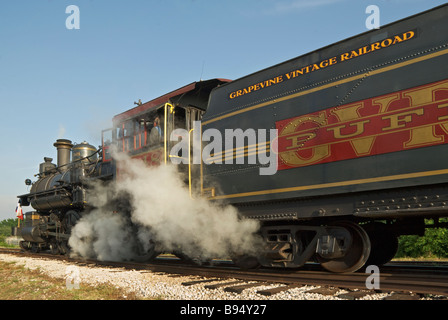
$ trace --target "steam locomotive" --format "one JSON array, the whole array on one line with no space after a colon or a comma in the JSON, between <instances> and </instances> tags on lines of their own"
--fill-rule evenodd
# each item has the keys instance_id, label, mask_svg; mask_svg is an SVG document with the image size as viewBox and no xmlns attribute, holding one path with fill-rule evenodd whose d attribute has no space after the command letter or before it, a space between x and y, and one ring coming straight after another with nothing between
<instances>
[{"instance_id":1,"label":"steam locomotive","mask_svg":"<svg viewBox=\"0 0 448 320\"><path fill-rule=\"evenodd\" d=\"M70 141L60 140L55 144L59 154L57 167L48 159L40 166L39 180L32 185L30 193L19 197L23 205L31 204L36 211L27 215L21 234L24 239L24 248L34 250L49 247L56 252L67 252L67 241L71 229L86 208L85 195L88 180L95 179L106 181L115 179L116 171L110 152L110 144L151 166L163 165L171 160L170 151L175 143L168 138L175 129L183 129L192 134L198 133L196 122L201 120L200 135L210 137L210 131L224 135L230 130L243 132L244 147L226 144L227 139L202 139L202 151L214 146L209 158L196 164L189 156L195 152L191 147L181 169L188 173L188 184L192 193L236 207L243 219L255 219L260 222L260 234L264 241L264 249L255 256L238 256L235 260L239 266L248 268L260 265L274 267L299 267L314 259L331 272L352 272L367 264L381 265L391 260L396 253L399 235L410 234L422 235L427 227L425 219L435 220L433 226L447 227L442 218L448 217L448 42L448 5L444 5L339 42L236 80L217 79L195 82L117 115L113 119L113 128L103 131L103 145L98 151L87 144L74 145L71 163L67 154L72 146ZM260 174L260 170L271 165L262 160L261 154L276 160L275 174ZM269 137L251 139L252 129L277 132ZM163 134L161 139L153 139L154 122L160 122Z\"/></svg>"},{"instance_id":2,"label":"steam locomotive","mask_svg":"<svg viewBox=\"0 0 448 320\"><path fill-rule=\"evenodd\" d=\"M103 163L98 155L99 150L86 142L74 145L70 140L60 139L53 144L57 149L57 165L52 163L52 158L46 157L39 167L38 180L33 183L27 178L26 184L32 186L28 194L19 196L21 206L32 206L36 211L26 213L23 225L17 231L23 239L20 243L21 248L34 252L49 249L55 254L65 254L69 252L68 241L71 229L80 218L82 213L87 209L86 192L87 182L96 179L109 180L113 177L114 169L111 163Z\"/></svg>"}]
</instances>

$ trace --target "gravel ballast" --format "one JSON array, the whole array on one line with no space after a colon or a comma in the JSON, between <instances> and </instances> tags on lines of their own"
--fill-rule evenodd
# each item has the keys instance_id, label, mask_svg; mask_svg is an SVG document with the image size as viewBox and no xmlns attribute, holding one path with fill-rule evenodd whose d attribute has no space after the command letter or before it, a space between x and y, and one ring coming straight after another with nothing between
<instances>
[{"instance_id":1,"label":"gravel ballast","mask_svg":"<svg viewBox=\"0 0 448 320\"><path fill-rule=\"evenodd\" d=\"M43 259L39 258L21 257L5 254L0 254L0 261L17 263L31 270L40 270L40 272L52 277L61 279L61 282L66 283L68 277L73 277L69 280L69 285L76 283L81 285L84 283L95 286L97 284L107 284L124 289L129 292L133 292L138 296L145 299L182 300L343 300L348 291L341 289L329 295L309 291L314 291L320 287L308 286L301 286L282 291L269 296L257 293L265 289L281 286L281 284L265 285L246 289L239 293L225 291L226 286L221 286L214 289L207 289L206 286L223 282L234 283L235 279L218 280L214 281L199 283L187 286L182 283L204 279L203 278L187 276L176 276L145 270L128 270L120 268L107 268L96 266L85 266L63 261ZM381 300L390 295L390 293L371 293L356 298L362 300Z\"/></svg>"}]
</instances>

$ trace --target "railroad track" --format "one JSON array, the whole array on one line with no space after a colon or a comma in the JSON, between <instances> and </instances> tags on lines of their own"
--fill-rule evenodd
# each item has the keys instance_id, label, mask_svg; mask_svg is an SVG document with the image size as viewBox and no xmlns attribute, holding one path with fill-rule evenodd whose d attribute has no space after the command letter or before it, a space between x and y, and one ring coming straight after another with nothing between
<instances>
[{"instance_id":1,"label":"railroad track","mask_svg":"<svg viewBox=\"0 0 448 320\"><path fill-rule=\"evenodd\" d=\"M243 289L264 284L282 284L282 286L274 288L270 290L265 290L262 294L268 295L292 288L307 285L360 290L368 292L366 283L374 284L370 281L372 278L372 274L359 272L355 273L341 274L337 274L320 271L313 271L293 270L289 271L268 269L264 269L249 271L226 267L193 266L189 267L184 265L153 265L149 267L155 271L167 271L168 266L170 273L186 275L194 275L209 278L235 278L244 281L253 281L253 284L243 285L238 289ZM433 294L437 295L448 296L448 271L446 270L444 274L437 274L425 272L415 273L415 267L411 273L406 273L401 269L396 272L382 272L381 269L377 280L378 288L372 290L403 292L412 292L418 294Z\"/></svg>"},{"instance_id":2,"label":"railroad track","mask_svg":"<svg viewBox=\"0 0 448 320\"><path fill-rule=\"evenodd\" d=\"M189 286L199 284L203 284L206 289L212 290L222 288L226 291L238 293L249 288L273 286L267 289L262 289L256 293L268 296L297 287L308 286L321 286L321 289L312 289L321 294L333 294L342 288L350 291L342 298L355 299L373 292L391 292L406 293L405 299L419 298L426 295L435 295L446 299L448 295L448 265L430 266L425 265L421 268L415 264L408 266L390 264L380 268L378 274L360 272L343 274L330 273L319 270L318 266L312 264L303 270L281 270L273 269L243 270L236 268L228 261L215 261L211 264L201 265L186 264L179 259L167 256L158 258L153 262L149 263L117 262L76 259L63 256L57 256L43 253L35 254L13 249L0 249L0 253L6 253L39 258L66 260L80 265L97 266L130 269L143 271L161 272L175 276L190 276L192 280L187 281L182 285ZM224 280L216 284L217 280Z\"/></svg>"}]
</instances>

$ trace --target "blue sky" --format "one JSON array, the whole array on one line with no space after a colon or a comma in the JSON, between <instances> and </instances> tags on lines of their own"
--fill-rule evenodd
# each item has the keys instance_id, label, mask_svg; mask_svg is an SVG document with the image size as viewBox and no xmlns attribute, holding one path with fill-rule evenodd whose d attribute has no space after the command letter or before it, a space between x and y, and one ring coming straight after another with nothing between
<instances>
[{"instance_id":1,"label":"blue sky","mask_svg":"<svg viewBox=\"0 0 448 320\"><path fill-rule=\"evenodd\" d=\"M175 0L0 0L0 106L2 113L0 167L0 220L16 217L14 211L18 195L29 192L23 181L28 178L33 180L45 155L57 159L53 144L57 138L66 138L78 143L85 140L94 145L99 146L101 130L110 126L112 117L134 106L133 102L139 99L145 102L192 82L202 79L219 78L235 79L365 31L366 7L373 4L379 6L381 26L442 4L447 1L427 0ZM66 28L66 7L74 4L80 9L80 30Z\"/></svg>"}]
</instances>

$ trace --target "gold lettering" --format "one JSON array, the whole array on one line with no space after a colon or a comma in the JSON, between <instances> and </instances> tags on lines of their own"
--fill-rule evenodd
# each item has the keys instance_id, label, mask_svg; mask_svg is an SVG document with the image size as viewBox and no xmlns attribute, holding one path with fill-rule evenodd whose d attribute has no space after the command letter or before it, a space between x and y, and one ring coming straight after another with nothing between
<instances>
[{"instance_id":1,"label":"gold lettering","mask_svg":"<svg viewBox=\"0 0 448 320\"><path fill-rule=\"evenodd\" d=\"M370 154L376 137L368 137L364 138L356 139L350 141L351 144L357 156L362 156Z\"/></svg>"},{"instance_id":2,"label":"gold lettering","mask_svg":"<svg viewBox=\"0 0 448 320\"><path fill-rule=\"evenodd\" d=\"M286 139L291 141L292 142L290 146L286 148L286 150L295 149L302 147L303 147L304 143L311 139L315 138L316 134L314 133L303 133L305 134L294 135L296 136L287 137Z\"/></svg>"},{"instance_id":3,"label":"gold lettering","mask_svg":"<svg viewBox=\"0 0 448 320\"><path fill-rule=\"evenodd\" d=\"M290 137L293 145L289 149L296 145L296 150L294 150L279 152L279 159L289 166L303 166L318 162L326 158L330 155L330 145L323 145L314 147L310 150L311 156L307 157L301 156L298 152L305 142L315 137L316 133L305 133ZM312 115L299 117L290 121L279 133L279 138L283 136L290 135L297 131L301 124L309 122L313 122L319 126L323 126L327 124L326 113L322 112L317 115Z\"/></svg>"},{"instance_id":4,"label":"gold lettering","mask_svg":"<svg viewBox=\"0 0 448 320\"><path fill-rule=\"evenodd\" d=\"M368 50L368 46L366 46L362 48L362 54L365 54L371 52L371 50Z\"/></svg>"},{"instance_id":5,"label":"gold lettering","mask_svg":"<svg viewBox=\"0 0 448 320\"><path fill-rule=\"evenodd\" d=\"M448 80L445 81L420 88L408 90L402 95L411 99L411 105L422 105L431 103L437 100L435 96L438 91L444 91L448 92Z\"/></svg>"},{"instance_id":6,"label":"gold lettering","mask_svg":"<svg viewBox=\"0 0 448 320\"><path fill-rule=\"evenodd\" d=\"M424 110L423 108L421 109L413 110L399 113L385 116L382 117L382 120L390 120L390 124L389 127L386 127L382 129L384 131L396 129L405 127L407 123L412 121L412 115L418 115L420 116L424 114Z\"/></svg>"},{"instance_id":7,"label":"gold lettering","mask_svg":"<svg viewBox=\"0 0 448 320\"><path fill-rule=\"evenodd\" d=\"M350 59L354 57L356 57L360 55L355 51L351 51Z\"/></svg>"},{"instance_id":8,"label":"gold lettering","mask_svg":"<svg viewBox=\"0 0 448 320\"><path fill-rule=\"evenodd\" d=\"M383 113L387 112L392 102L400 100L400 93L393 93L391 94L390 94L381 98L377 98L372 100L372 104L375 105L379 105L380 107L379 113Z\"/></svg>"},{"instance_id":9,"label":"gold lettering","mask_svg":"<svg viewBox=\"0 0 448 320\"><path fill-rule=\"evenodd\" d=\"M333 131L335 139L341 139L353 137L357 136L363 133L364 131L365 124L369 123L371 121L369 120L363 120L365 121L361 121L349 124L348 126L345 124L340 126L329 128L328 127L327 131ZM356 126L356 130L354 132L350 133L343 134L341 131L342 127L343 128L353 127Z\"/></svg>"},{"instance_id":10,"label":"gold lettering","mask_svg":"<svg viewBox=\"0 0 448 320\"><path fill-rule=\"evenodd\" d=\"M378 42L371 44L371 51L382 49L380 47L380 43Z\"/></svg>"},{"instance_id":11,"label":"gold lettering","mask_svg":"<svg viewBox=\"0 0 448 320\"><path fill-rule=\"evenodd\" d=\"M420 127L410 130L410 139L402 145L405 148L409 148L418 147L426 145L431 145L437 143L444 142L444 137L435 134L435 125L427 125L429 126Z\"/></svg>"},{"instance_id":12,"label":"gold lettering","mask_svg":"<svg viewBox=\"0 0 448 320\"><path fill-rule=\"evenodd\" d=\"M337 63L337 57L333 57L329 59L329 65L332 65Z\"/></svg>"},{"instance_id":13,"label":"gold lettering","mask_svg":"<svg viewBox=\"0 0 448 320\"><path fill-rule=\"evenodd\" d=\"M328 60L325 60L323 61L319 64L320 68L323 68L327 67L329 63Z\"/></svg>"},{"instance_id":14,"label":"gold lettering","mask_svg":"<svg viewBox=\"0 0 448 320\"><path fill-rule=\"evenodd\" d=\"M363 102L359 103L355 103L344 107L340 107L337 109L331 112L336 115L340 121L344 122L354 120L360 118L359 110L364 107L364 103ZM355 139L350 142L355 152L359 156L366 155L370 153L372 149L373 145L375 141L375 137L367 137ZM357 131L360 130L357 126ZM364 130L364 126L362 129Z\"/></svg>"},{"instance_id":15,"label":"gold lettering","mask_svg":"<svg viewBox=\"0 0 448 320\"><path fill-rule=\"evenodd\" d=\"M294 119L285 126L279 133L279 137L289 135L294 133L299 130L299 128L303 123L312 122L313 122L319 126L323 126L327 124L327 120L325 112L320 112L319 115L311 115L299 117Z\"/></svg>"},{"instance_id":16,"label":"gold lettering","mask_svg":"<svg viewBox=\"0 0 448 320\"><path fill-rule=\"evenodd\" d=\"M406 40L408 40L414 37L415 33L414 31L409 31L403 34L403 38L404 42Z\"/></svg>"},{"instance_id":17,"label":"gold lettering","mask_svg":"<svg viewBox=\"0 0 448 320\"><path fill-rule=\"evenodd\" d=\"M364 106L364 102L356 103L336 108L330 112L335 115L338 118L339 122L345 122L353 120L360 118L359 109L363 107Z\"/></svg>"},{"instance_id":18,"label":"gold lettering","mask_svg":"<svg viewBox=\"0 0 448 320\"><path fill-rule=\"evenodd\" d=\"M301 68L270 79L265 80L261 82L233 92L229 94L229 98L233 99L244 95L270 86L284 81L285 80L289 80L302 75L319 70L338 63L338 57L333 57ZM372 44L357 48L348 52L343 53L339 55L339 61L341 62L352 59L377 50L411 39L416 36L414 31L408 31L401 35L397 35ZM287 79L282 79L284 75Z\"/></svg>"},{"instance_id":19,"label":"gold lettering","mask_svg":"<svg viewBox=\"0 0 448 320\"><path fill-rule=\"evenodd\" d=\"M396 43L404 41L404 40L399 37L400 36L395 36L394 39L393 44L397 44Z\"/></svg>"},{"instance_id":20,"label":"gold lettering","mask_svg":"<svg viewBox=\"0 0 448 320\"><path fill-rule=\"evenodd\" d=\"M448 92L448 80L447 80L440 83L429 85L422 88L418 88L406 91L403 95L411 100L411 105L426 105L436 101L436 93L442 91ZM444 142L444 137L435 133L435 124L411 129L410 132L410 139L402 145L405 148L410 148ZM444 120L448 119L448 116L442 116L437 119L440 120ZM412 31L408 33L408 38L412 38L414 34ZM437 107L441 108L448 106L448 104L443 104ZM445 129L445 124L442 124L442 129ZM423 109L419 109L421 113L423 115Z\"/></svg>"},{"instance_id":21,"label":"gold lettering","mask_svg":"<svg viewBox=\"0 0 448 320\"><path fill-rule=\"evenodd\" d=\"M448 115L444 116L439 116L438 119L439 121L448 120ZM448 107L448 103L443 104L438 106L439 109L443 108Z\"/></svg>"},{"instance_id":22,"label":"gold lettering","mask_svg":"<svg viewBox=\"0 0 448 320\"><path fill-rule=\"evenodd\" d=\"M300 155L295 151L291 151L281 152L279 155L282 161L286 164L290 166L300 166L309 165L321 161L330 156L330 147L327 145L323 145L321 146L317 146L312 149L312 155L308 157L304 157Z\"/></svg>"},{"instance_id":23,"label":"gold lettering","mask_svg":"<svg viewBox=\"0 0 448 320\"><path fill-rule=\"evenodd\" d=\"M393 41L389 38L387 39L386 39L381 42L381 46L384 48L389 46L391 45Z\"/></svg>"},{"instance_id":24,"label":"gold lettering","mask_svg":"<svg viewBox=\"0 0 448 320\"><path fill-rule=\"evenodd\" d=\"M341 61L341 62L345 60L346 60L350 59L348 57L349 53L343 53L343 55L342 53L340 57Z\"/></svg>"}]
</instances>

